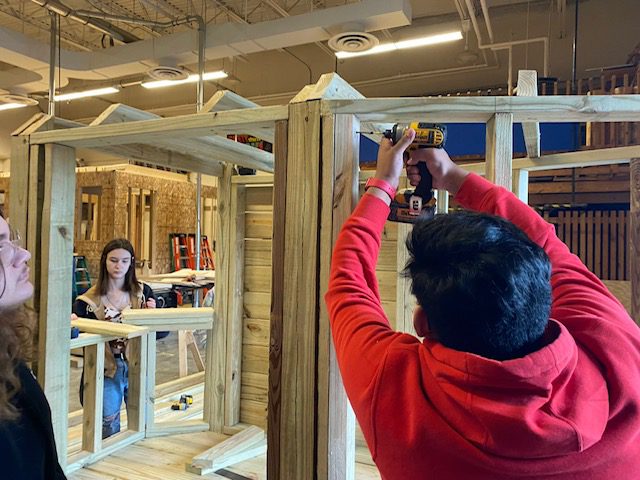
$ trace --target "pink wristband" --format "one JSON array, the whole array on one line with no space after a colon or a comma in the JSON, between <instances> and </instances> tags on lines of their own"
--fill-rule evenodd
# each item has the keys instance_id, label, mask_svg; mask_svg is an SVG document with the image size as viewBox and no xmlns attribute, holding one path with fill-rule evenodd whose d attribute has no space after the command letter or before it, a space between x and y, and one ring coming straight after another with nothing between
<instances>
[{"instance_id":1,"label":"pink wristband","mask_svg":"<svg viewBox=\"0 0 640 480\"><path fill-rule=\"evenodd\" d=\"M396 189L392 187L389 183L383 180L371 177L367 181L365 185L365 191L371 187L375 187L380 189L387 193L393 201L395 197Z\"/></svg>"}]
</instances>

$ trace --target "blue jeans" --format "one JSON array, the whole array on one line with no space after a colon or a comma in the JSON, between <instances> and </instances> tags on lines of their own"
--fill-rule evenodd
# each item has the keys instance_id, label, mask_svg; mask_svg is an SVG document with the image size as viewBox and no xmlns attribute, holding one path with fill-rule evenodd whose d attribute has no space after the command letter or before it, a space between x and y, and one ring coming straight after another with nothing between
<instances>
[{"instance_id":1,"label":"blue jeans","mask_svg":"<svg viewBox=\"0 0 640 480\"><path fill-rule=\"evenodd\" d=\"M106 438L120 431L120 412L123 400L127 405L128 395L128 365L126 361L121 358L115 358L117 370L113 378L104 377L103 409L102 438Z\"/></svg>"},{"instance_id":2,"label":"blue jeans","mask_svg":"<svg viewBox=\"0 0 640 480\"><path fill-rule=\"evenodd\" d=\"M120 411L123 399L127 405L128 395L128 365L126 361L121 358L115 358L117 369L114 378L104 377L103 404L102 438L106 438L120 431ZM83 405L83 384L84 370L80 382L80 401Z\"/></svg>"}]
</instances>

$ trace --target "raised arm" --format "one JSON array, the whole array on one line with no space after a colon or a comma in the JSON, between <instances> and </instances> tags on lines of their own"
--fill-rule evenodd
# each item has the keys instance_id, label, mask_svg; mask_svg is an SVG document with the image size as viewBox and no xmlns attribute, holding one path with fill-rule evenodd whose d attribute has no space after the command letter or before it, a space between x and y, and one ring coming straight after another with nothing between
<instances>
[{"instance_id":1,"label":"raised arm","mask_svg":"<svg viewBox=\"0 0 640 480\"><path fill-rule=\"evenodd\" d=\"M465 208L501 216L515 224L525 232L532 240L543 248L549 257L552 265L552 275L551 280L553 295L551 317L563 323L576 335L592 329L594 321L613 324L637 335L637 328L620 303L608 290L598 278L585 267L578 257L572 254L564 243L557 238L554 227L543 220L541 216L506 189L496 186L477 175L468 173L451 161L447 153L443 150L430 149L416 152L408 163L407 172L411 183L416 184L419 180L418 172L415 166L418 161L425 161L432 174L435 188L444 188L455 195L455 199Z\"/></svg>"},{"instance_id":2,"label":"raised arm","mask_svg":"<svg viewBox=\"0 0 640 480\"><path fill-rule=\"evenodd\" d=\"M394 332L391 328L381 305L375 271L381 240L381 234L389 212L390 196L383 188L371 187L367 191L350 217L344 224L336 242L332 258L331 272L326 299L337 357L347 392L357 414L362 415L368 411L375 375L382 364L389 346L396 341L418 342L414 337ZM397 188L403 165L402 154L413 138L415 132L411 131L394 147L387 139L383 140L379 152L376 178L393 189Z\"/></svg>"}]
</instances>

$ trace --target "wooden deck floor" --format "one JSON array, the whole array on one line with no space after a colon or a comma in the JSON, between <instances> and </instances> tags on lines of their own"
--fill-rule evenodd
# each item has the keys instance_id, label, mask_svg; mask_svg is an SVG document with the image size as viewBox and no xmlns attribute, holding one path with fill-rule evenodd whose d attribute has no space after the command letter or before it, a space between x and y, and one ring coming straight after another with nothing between
<instances>
[{"instance_id":1,"label":"wooden deck floor","mask_svg":"<svg viewBox=\"0 0 640 480\"><path fill-rule=\"evenodd\" d=\"M191 462L192 458L229 437L211 432L200 432L145 439L126 447L95 463L68 475L68 480L194 480L199 478L245 480L266 480L266 455L261 456L224 469L230 473L212 474L201 476L185 472L185 464ZM156 390L155 420L158 425L163 421L174 421L182 419L202 418L203 394L203 383L187 386L183 384L177 392L163 387ZM81 411L70 414L69 445L69 453L80 450L82 431L82 420ZM380 476L375 466L356 462L356 480L379 480ZM183 393L191 393L194 398L194 403L187 411L172 411L169 406ZM371 462L366 448L360 447L357 452L357 458ZM126 410L122 410L123 429L126 428Z\"/></svg>"},{"instance_id":2,"label":"wooden deck floor","mask_svg":"<svg viewBox=\"0 0 640 480\"><path fill-rule=\"evenodd\" d=\"M215 473L203 476L185 472L185 464L191 461L192 457L200 453L226 438L226 436L209 432L203 432L145 439L68 476L70 480L195 480L199 478L245 480L266 480L266 456L263 455L227 468L219 474ZM368 465L356 464L356 480L376 480L381 479L376 468Z\"/></svg>"}]
</instances>

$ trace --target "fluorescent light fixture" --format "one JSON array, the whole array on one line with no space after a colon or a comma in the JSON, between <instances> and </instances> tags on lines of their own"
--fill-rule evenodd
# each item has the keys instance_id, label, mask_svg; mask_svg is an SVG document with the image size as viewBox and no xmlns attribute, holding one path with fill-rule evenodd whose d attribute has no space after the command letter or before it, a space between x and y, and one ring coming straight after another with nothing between
<instances>
[{"instance_id":1,"label":"fluorescent light fixture","mask_svg":"<svg viewBox=\"0 0 640 480\"><path fill-rule=\"evenodd\" d=\"M148 89L172 86L189 83L194 83L198 81L200 75L193 74L182 80L160 80L156 81L144 82L141 84L144 88L148 88ZM225 78L229 75L225 72L220 70L218 71L208 72L204 73L203 78L205 80L212 80Z\"/></svg>"},{"instance_id":2,"label":"fluorescent light fixture","mask_svg":"<svg viewBox=\"0 0 640 480\"><path fill-rule=\"evenodd\" d=\"M412 48L425 46L459 40L463 38L461 31L453 31L451 32L412 39L391 43L381 44L366 51L352 52L339 51L335 53L336 57L341 59L387 52L402 49Z\"/></svg>"},{"instance_id":3,"label":"fluorescent light fixture","mask_svg":"<svg viewBox=\"0 0 640 480\"><path fill-rule=\"evenodd\" d=\"M54 101L64 101L87 97L105 95L109 94L118 93L119 89L112 87L107 87L103 88L84 91L75 92L64 94L54 96Z\"/></svg>"},{"instance_id":4,"label":"fluorescent light fixture","mask_svg":"<svg viewBox=\"0 0 640 480\"><path fill-rule=\"evenodd\" d=\"M0 111L25 107L28 105L16 103L0 103Z\"/></svg>"}]
</instances>

